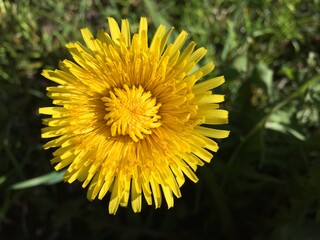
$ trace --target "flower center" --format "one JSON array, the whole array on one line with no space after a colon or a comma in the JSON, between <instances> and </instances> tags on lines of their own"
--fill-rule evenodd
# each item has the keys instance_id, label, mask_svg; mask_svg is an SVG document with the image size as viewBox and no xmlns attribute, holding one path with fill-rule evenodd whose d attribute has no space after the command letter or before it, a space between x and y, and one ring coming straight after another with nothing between
<instances>
[{"instance_id":1,"label":"flower center","mask_svg":"<svg viewBox=\"0 0 320 240\"><path fill-rule=\"evenodd\" d=\"M145 92L142 86L129 88L129 86L125 84L122 89L118 88L114 88L110 93L110 97L103 97L102 100L105 104L107 113L104 118L107 122L106 124L111 127L111 136L125 135L129 135L133 141L138 142L139 140L144 138L144 134L150 134L152 133L151 129L161 126L160 117L157 113L161 105L160 103L156 104L156 99L152 97L151 92Z\"/></svg>"}]
</instances>

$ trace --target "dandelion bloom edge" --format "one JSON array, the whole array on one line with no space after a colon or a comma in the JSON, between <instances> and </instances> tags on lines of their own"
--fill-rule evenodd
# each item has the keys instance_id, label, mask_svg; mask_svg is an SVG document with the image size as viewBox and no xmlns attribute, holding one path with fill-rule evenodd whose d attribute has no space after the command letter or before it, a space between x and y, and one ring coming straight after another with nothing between
<instances>
[{"instance_id":1,"label":"dandelion bloom edge","mask_svg":"<svg viewBox=\"0 0 320 240\"><path fill-rule=\"evenodd\" d=\"M58 85L47 87L48 95L53 101L53 107L41 107L39 113L52 116L43 120L42 138L52 138L44 145L44 149L55 148L51 162L57 171L67 167L64 180L71 183L77 180L83 182L82 187L88 187L87 196L89 200L104 198L108 191L111 192L109 204L109 213L115 214L119 206L127 206L130 198L133 212L141 212L143 196L149 206L154 202L156 208L160 207L163 195L169 209L174 203L174 196L181 197L180 187L184 184L185 176L197 183L196 169L213 158L212 152L218 151L218 145L213 139L227 138L230 131L209 128L202 125L219 125L228 123L228 112L220 107L220 103L224 101L224 95L214 94L211 90L223 84L224 76L199 81L214 69L214 63L210 62L195 70L196 66L206 53L204 48L195 49L196 43L190 42L186 47L187 33L183 30L172 43L166 44L173 28L167 29L162 24L157 29L149 46L147 18L141 17L138 32L131 37L130 28L128 20L122 20L120 27L113 18L108 18L110 34L100 29L95 39L88 28L81 30L86 47L78 42L66 44L75 62L63 59L57 70L44 70L42 75Z\"/></svg>"}]
</instances>

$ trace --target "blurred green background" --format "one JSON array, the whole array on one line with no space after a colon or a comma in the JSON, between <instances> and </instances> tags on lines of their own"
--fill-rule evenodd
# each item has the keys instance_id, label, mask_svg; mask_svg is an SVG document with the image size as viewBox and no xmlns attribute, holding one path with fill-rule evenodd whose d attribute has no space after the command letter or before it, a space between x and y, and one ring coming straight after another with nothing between
<instances>
[{"instance_id":1,"label":"blurred green background","mask_svg":"<svg viewBox=\"0 0 320 240\"><path fill-rule=\"evenodd\" d=\"M85 1L25 0L17 1L0 0L0 239L224 239L228 240L243 239L290 239L320 240L320 129L319 125L320 93L320 0L270 0L253 1L219 0L215 1L179 0L126 0L115 1L93 0ZM40 106L48 106L52 103L46 96L45 87L51 84L40 75L43 68L57 69L59 59L71 58L64 45L71 41L81 41L80 28L88 27L95 33L102 28L107 29L106 19L109 15L119 20L129 18L133 32L137 29L140 16L148 16L151 37L159 23L175 27L175 34L184 29L189 32L191 40L208 49L205 61L213 60L217 63L213 76L224 74L227 82L217 90L227 95L224 107L230 111L230 124L223 128L232 130L230 137L220 142L220 149L210 164L198 169L199 182L195 184L188 180L182 188L182 198L176 200L174 209L167 210L165 204L157 210L144 204L142 213L134 214L130 208L120 208L116 216L108 215L108 198L91 202L86 200L86 192L79 183L67 184L61 182L61 173L52 173L53 168L50 164L51 152L43 150L40 135L41 119L37 111Z\"/></svg>"}]
</instances>

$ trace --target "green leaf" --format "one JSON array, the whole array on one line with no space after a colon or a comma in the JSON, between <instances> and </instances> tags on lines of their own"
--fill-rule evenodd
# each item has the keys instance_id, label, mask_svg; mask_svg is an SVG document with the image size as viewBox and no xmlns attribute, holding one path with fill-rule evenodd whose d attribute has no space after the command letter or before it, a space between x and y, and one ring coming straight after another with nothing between
<instances>
[{"instance_id":1,"label":"green leaf","mask_svg":"<svg viewBox=\"0 0 320 240\"><path fill-rule=\"evenodd\" d=\"M62 181L64 179L62 178L65 172L66 171L61 171L59 172L53 172L37 177L20 182L17 183L12 186L12 189L16 190L21 189L23 189L37 186L42 185L51 185Z\"/></svg>"},{"instance_id":2,"label":"green leaf","mask_svg":"<svg viewBox=\"0 0 320 240\"><path fill-rule=\"evenodd\" d=\"M0 179L0 185L4 183L6 180L6 176L1 176Z\"/></svg>"},{"instance_id":3,"label":"green leaf","mask_svg":"<svg viewBox=\"0 0 320 240\"><path fill-rule=\"evenodd\" d=\"M269 96L272 96L273 94L273 71L269 68L267 64L263 62L259 62L256 69L258 74L259 79Z\"/></svg>"},{"instance_id":4,"label":"green leaf","mask_svg":"<svg viewBox=\"0 0 320 240\"><path fill-rule=\"evenodd\" d=\"M248 68L248 59L246 51L245 53L241 55L236 58L235 59L232 65L233 65L236 70L240 72L246 72Z\"/></svg>"},{"instance_id":5,"label":"green leaf","mask_svg":"<svg viewBox=\"0 0 320 240\"><path fill-rule=\"evenodd\" d=\"M305 141L306 139L304 135L288 125L286 125L280 122L275 122L267 121L265 127L268 129L274 130L275 131L280 132L284 134L290 134L296 138L302 141Z\"/></svg>"},{"instance_id":6,"label":"green leaf","mask_svg":"<svg viewBox=\"0 0 320 240\"><path fill-rule=\"evenodd\" d=\"M236 35L234 27L234 22L230 21L227 21L228 29L228 34L222 51L221 56L222 61L225 61L227 58L229 52L236 46L237 46Z\"/></svg>"}]
</instances>

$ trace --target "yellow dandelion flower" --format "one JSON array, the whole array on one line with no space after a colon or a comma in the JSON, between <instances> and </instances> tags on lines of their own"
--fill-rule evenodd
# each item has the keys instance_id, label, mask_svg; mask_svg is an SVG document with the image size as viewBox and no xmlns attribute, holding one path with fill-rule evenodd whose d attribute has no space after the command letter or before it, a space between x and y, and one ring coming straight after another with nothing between
<instances>
[{"instance_id":1,"label":"yellow dandelion flower","mask_svg":"<svg viewBox=\"0 0 320 240\"><path fill-rule=\"evenodd\" d=\"M148 42L147 18L141 17L138 33L131 36L128 20L122 20L120 28L113 18L108 18L110 34L102 30L94 37L87 28L81 30L86 47L78 42L66 44L75 62L65 60L60 63L60 70L44 70L42 75L59 85L47 87L48 95L56 106L40 108L39 113L51 116L42 120L47 127L42 128L42 138L53 138L44 145L45 149L56 148L52 162L57 170L68 167L63 179L70 183L76 180L83 182L83 188L88 187L87 196L89 200L104 198L108 191L110 192L109 213L115 214L119 206L127 206L130 199L133 212L141 212L143 195L148 205L154 204L156 208L160 207L163 194L169 209L174 203L174 196L181 197L180 187L184 184L185 176L195 182L199 181L194 171L205 162L211 162L212 152L218 151L218 144L210 138L218 139L227 137L230 132L201 126L203 124L226 124L228 120L228 112L219 108L219 103L224 102L224 96L212 93L212 89L224 83L224 76L217 77L204 81L198 81L214 69L214 63L211 62L197 69L194 68L207 52L203 47L195 49L195 43L191 42L184 47L188 32L182 31L173 43L166 44L173 27L168 30L162 25L158 27L150 44Z\"/></svg>"}]
</instances>

